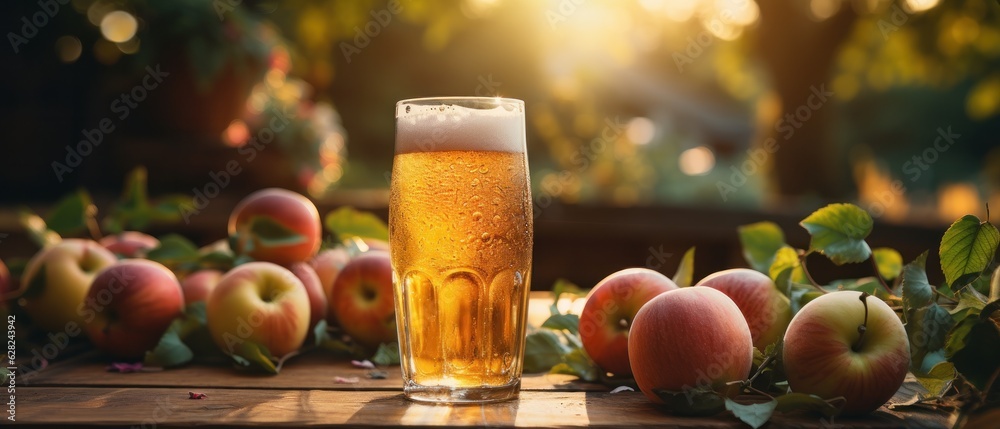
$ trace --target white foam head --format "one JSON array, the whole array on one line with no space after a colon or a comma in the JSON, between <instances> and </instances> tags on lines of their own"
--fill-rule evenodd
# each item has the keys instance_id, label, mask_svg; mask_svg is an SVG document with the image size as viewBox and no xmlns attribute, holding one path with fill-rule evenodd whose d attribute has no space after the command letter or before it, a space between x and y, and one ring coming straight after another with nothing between
<instances>
[{"instance_id":1,"label":"white foam head","mask_svg":"<svg viewBox=\"0 0 1000 429\"><path fill-rule=\"evenodd\" d=\"M490 151L520 153L525 153L524 106L521 100L497 98L442 98L405 100L396 104L396 153L426 152L460 150Z\"/></svg>"}]
</instances>

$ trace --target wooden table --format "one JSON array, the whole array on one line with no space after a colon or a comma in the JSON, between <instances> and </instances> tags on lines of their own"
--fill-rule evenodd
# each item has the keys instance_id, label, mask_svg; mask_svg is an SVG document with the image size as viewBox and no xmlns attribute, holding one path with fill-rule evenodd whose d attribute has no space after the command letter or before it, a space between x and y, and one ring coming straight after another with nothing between
<instances>
[{"instance_id":1,"label":"wooden table","mask_svg":"<svg viewBox=\"0 0 1000 429\"><path fill-rule=\"evenodd\" d=\"M60 427L75 425L162 427L191 426L243 427L248 426L426 426L625 427L689 426L694 427L731 428L748 427L726 413L713 418L687 418L668 415L652 406L640 392L609 393L609 387L575 381L572 376L539 374L525 376L520 399L503 403L467 406L440 406L417 404L402 398L399 367L388 368L388 379L368 379L368 372L330 355L314 352L292 359L278 376L245 373L221 366L193 365L173 370L121 374L106 372L106 360L90 352L50 366L16 389L17 422ZM949 416L912 408L904 412L883 408L866 419L837 419L835 426L812 415L786 415L773 417L770 427L800 427L807 428L854 427L875 428L904 427L949 428ZM356 384L336 383L337 376L360 379ZM189 399L190 391L205 393L205 399Z\"/></svg>"}]
</instances>

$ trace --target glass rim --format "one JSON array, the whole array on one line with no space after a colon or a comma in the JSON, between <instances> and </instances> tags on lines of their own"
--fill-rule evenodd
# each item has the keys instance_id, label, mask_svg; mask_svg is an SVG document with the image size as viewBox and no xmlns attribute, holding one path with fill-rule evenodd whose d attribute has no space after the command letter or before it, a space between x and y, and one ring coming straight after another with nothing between
<instances>
[{"instance_id":1,"label":"glass rim","mask_svg":"<svg viewBox=\"0 0 1000 429\"><path fill-rule=\"evenodd\" d=\"M433 97L423 97L404 99L396 102L396 106L399 107L407 104L426 105L453 104L469 108L477 108L477 106L499 106L505 104L515 104L523 108L524 101L516 98L498 97L468 96L437 96Z\"/></svg>"}]
</instances>

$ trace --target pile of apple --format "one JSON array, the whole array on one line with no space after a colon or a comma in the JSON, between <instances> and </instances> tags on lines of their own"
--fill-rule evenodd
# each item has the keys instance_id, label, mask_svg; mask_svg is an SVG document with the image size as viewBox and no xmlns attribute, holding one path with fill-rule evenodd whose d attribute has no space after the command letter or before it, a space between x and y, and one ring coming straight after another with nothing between
<instances>
[{"instance_id":1,"label":"pile of apple","mask_svg":"<svg viewBox=\"0 0 1000 429\"><path fill-rule=\"evenodd\" d=\"M892 309L881 299L854 291L830 292L809 302L793 316L789 302L767 275L748 269L731 269L709 275L694 286L679 288L670 278L650 269L632 268L611 274L592 289L580 316L580 338L587 353L600 368L617 376L633 376L640 390L653 402L662 403L662 394L688 395L697 391L713 391L729 398L738 394L742 383L750 377L755 347L760 350L783 340L781 359L790 390L826 399L845 398L842 414L857 415L873 411L890 399L903 383L910 360L909 344L903 325Z\"/></svg>"},{"instance_id":2,"label":"pile of apple","mask_svg":"<svg viewBox=\"0 0 1000 429\"><path fill-rule=\"evenodd\" d=\"M37 327L52 333L64 332L73 338L83 331L98 349L115 359L139 359L156 346L172 322L183 314L185 307L204 300L207 326L216 345L226 354L233 354L238 343L253 342L267 348L273 356L283 356L298 350L320 320L337 325L359 344L369 347L396 340L396 335L388 245L384 241L365 239L362 252L350 252L342 246L321 250L322 230L318 208L307 198L294 192L273 188L251 193L234 208L228 223L229 245L221 244L241 262L226 272L208 269L174 273L164 265L141 257L159 246L159 240L138 232L111 235L100 240L66 239L44 248L30 259L21 278L19 304ZM7 282L4 269L0 281Z\"/></svg>"}]
</instances>

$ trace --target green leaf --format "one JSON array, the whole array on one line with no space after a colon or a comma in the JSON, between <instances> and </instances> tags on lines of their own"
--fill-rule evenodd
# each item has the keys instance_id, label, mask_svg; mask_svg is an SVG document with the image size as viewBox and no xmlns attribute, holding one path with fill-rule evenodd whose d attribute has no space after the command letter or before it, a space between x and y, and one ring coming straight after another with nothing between
<instances>
[{"instance_id":1,"label":"green leaf","mask_svg":"<svg viewBox=\"0 0 1000 429\"><path fill-rule=\"evenodd\" d=\"M839 414L842 408L846 403L842 397L834 398L830 400L825 400L817 396L803 393L788 393L775 398L776 404L776 411L784 413L789 412L802 411L806 411L820 414L827 418L832 418Z\"/></svg>"},{"instance_id":2,"label":"green leaf","mask_svg":"<svg viewBox=\"0 0 1000 429\"><path fill-rule=\"evenodd\" d=\"M683 256L675 274L672 279L677 286L682 287L690 286L693 282L695 247L692 247L687 250Z\"/></svg>"},{"instance_id":3,"label":"green leaf","mask_svg":"<svg viewBox=\"0 0 1000 429\"><path fill-rule=\"evenodd\" d=\"M241 340L232 356L231 356L238 366L248 369L266 372L272 374L278 374L279 370L275 363L275 359L268 349L268 348L255 342L247 340Z\"/></svg>"},{"instance_id":4,"label":"green leaf","mask_svg":"<svg viewBox=\"0 0 1000 429\"><path fill-rule=\"evenodd\" d=\"M969 311L961 312L962 316L956 319L953 327L947 336L945 350L947 357L952 357L965 347L968 340L968 336L972 329L979 321L979 311Z\"/></svg>"},{"instance_id":5,"label":"green leaf","mask_svg":"<svg viewBox=\"0 0 1000 429\"><path fill-rule=\"evenodd\" d=\"M814 212L799 224L811 234L810 249L824 254L837 265L862 262L868 259L871 255L871 250L865 239L871 231L873 224L871 216L861 208L852 204L831 204Z\"/></svg>"},{"instance_id":6,"label":"green leaf","mask_svg":"<svg viewBox=\"0 0 1000 429\"><path fill-rule=\"evenodd\" d=\"M146 256L148 259L159 262L170 267L199 260L200 255L198 249L191 241L184 237L176 234L171 234L160 238L160 242L159 246L149 251Z\"/></svg>"},{"instance_id":7,"label":"green leaf","mask_svg":"<svg viewBox=\"0 0 1000 429\"><path fill-rule=\"evenodd\" d=\"M372 362L376 364L385 366L394 365L400 365L400 350L397 342L392 342L390 343L383 343L379 345L378 349L371 359Z\"/></svg>"},{"instance_id":8,"label":"green leaf","mask_svg":"<svg viewBox=\"0 0 1000 429\"><path fill-rule=\"evenodd\" d=\"M185 345L174 329L168 329L154 349L146 352L143 362L144 366L157 367L172 367L184 364L189 362L193 359L194 355L190 348Z\"/></svg>"},{"instance_id":9,"label":"green leaf","mask_svg":"<svg viewBox=\"0 0 1000 429\"><path fill-rule=\"evenodd\" d=\"M19 222L28 234L30 239L37 245L44 248L57 243L61 240L61 236L47 227L46 223L43 219L26 208L22 208L19 212Z\"/></svg>"},{"instance_id":10,"label":"green leaf","mask_svg":"<svg viewBox=\"0 0 1000 429\"><path fill-rule=\"evenodd\" d=\"M185 195L169 195L157 199L155 203L151 208L151 220L157 222L177 222L183 219L182 208L186 206L193 206L193 199Z\"/></svg>"},{"instance_id":11,"label":"green leaf","mask_svg":"<svg viewBox=\"0 0 1000 429\"><path fill-rule=\"evenodd\" d=\"M793 315L797 313L806 303L822 295L822 293L810 285L800 283L792 280L793 274L796 270L796 267L786 266L784 269L776 273L774 279L775 285L785 296L789 298L789 302ZM780 262L777 258L776 264ZM801 270L799 266L797 269Z\"/></svg>"},{"instance_id":12,"label":"green leaf","mask_svg":"<svg viewBox=\"0 0 1000 429\"><path fill-rule=\"evenodd\" d=\"M591 382L598 381L601 373L598 367L589 357L582 348L577 348L563 356L563 362L554 365L550 371L552 373L574 375L585 381Z\"/></svg>"},{"instance_id":13,"label":"green leaf","mask_svg":"<svg viewBox=\"0 0 1000 429\"><path fill-rule=\"evenodd\" d=\"M786 246L784 234L777 224L765 221L741 226L737 229L743 252L743 256L753 269L767 274L779 249Z\"/></svg>"},{"instance_id":14,"label":"green leaf","mask_svg":"<svg viewBox=\"0 0 1000 429\"><path fill-rule=\"evenodd\" d=\"M993 301L1000 300L1000 267L994 271L994 272L991 278L990 287L990 291L988 296L989 301Z\"/></svg>"},{"instance_id":15,"label":"green leaf","mask_svg":"<svg viewBox=\"0 0 1000 429\"><path fill-rule=\"evenodd\" d=\"M126 229L142 230L146 228L150 222L152 215L147 193L147 172L144 167L140 166L132 170L129 174L121 196L114 204L109 213L103 220L104 227L111 233L119 233Z\"/></svg>"},{"instance_id":16,"label":"green leaf","mask_svg":"<svg viewBox=\"0 0 1000 429\"><path fill-rule=\"evenodd\" d=\"M902 271L902 297L904 309L914 309L926 306L934 302L934 292L928 280L925 268L927 252L924 252L913 261L907 264Z\"/></svg>"},{"instance_id":17,"label":"green leaf","mask_svg":"<svg viewBox=\"0 0 1000 429\"><path fill-rule=\"evenodd\" d=\"M983 389L996 371L1000 370L1000 302L994 301L984 307L977 321L971 328L966 337L965 346L951 356L951 361L958 372L979 389Z\"/></svg>"},{"instance_id":18,"label":"green leaf","mask_svg":"<svg viewBox=\"0 0 1000 429\"><path fill-rule=\"evenodd\" d=\"M684 416L711 416L719 414L726 409L726 401L723 396L716 392L709 389L697 388L699 389L689 389L683 392L669 391L658 389L652 390L663 402L661 408L674 414Z\"/></svg>"},{"instance_id":19,"label":"green leaf","mask_svg":"<svg viewBox=\"0 0 1000 429\"><path fill-rule=\"evenodd\" d=\"M898 277L902 271L903 263L901 254L893 248L881 247L872 251L879 273L885 281L890 281Z\"/></svg>"},{"instance_id":20,"label":"green leaf","mask_svg":"<svg viewBox=\"0 0 1000 429\"><path fill-rule=\"evenodd\" d=\"M789 273L791 281L803 282L807 281L802 270L798 252L793 248L789 246L782 246L775 254L771 265L768 270L768 274L776 283L780 274L786 270L793 270Z\"/></svg>"},{"instance_id":21,"label":"green leaf","mask_svg":"<svg viewBox=\"0 0 1000 429\"><path fill-rule=\"evenodd\" d=\"M775 410L777 405L777 400L772 400L765 402L749 404L741 404L732 400L727 398L725 401L725 408L740 420L750 426L754 429L758 429L768 421Z\"/></svg>"},{"instance_id":22,"label":"green leaf","mask_svg":"<svg viewBox=\"0 0 1000 429\"><path fill-rule=\"evenodd\" d=\"M540 327L555 330L565 330L574 335L578 335L579 331L579 316L574 314L553 314Z\"/></svg>"},{"instance_id":23,"label":"green leaf","mask_svg":"<svg viewBox=\"0 0 1000 429\"><path fill-rule=\"evenodd\" d=\"M269 216L255 216L250 219L249 224L248 231L254 241L259 245L266 247L273 247L298 244L305 241L306 237L278 222Z\"/></svg>"},{"instance_id":24,"label":"green leaf","mask_svg":"<svg viewBox=\"0 0 1000 429\"><path fill-rule=\"evenodd\" d=\"M943 395L952 384L956 377L956 372L954 364L950 362L939 362L923 374L915 374L917 380L933 397L939 397Z\"/></svg>"},{"instance_id":25,"label":"green leaf","mask_svg":"<svg viewBox=\"0 0 1000 429\"><path fill-rule=\"evenodd\" d=\"M987 222L980 222L978 217L971 215L966 215L952 224L944 234L939 250L941 265L947 283L955 290L959 289L960 285L959 281L980 275L987 267L992 260L998 245L1000 245L1000 233L995 226Z\"/></svg>"},{"instance_id":26,"label":"green leaf","mask_svg":"<svg viewBox=\"0 0 1000 429\"><path fill-rule=\"evenodd\" d=\"M191 343L197 343L200 338L209 336L206 324L206 302L196 302L186 307L183 315L175 319L168 328L154 349L145 353L144 365L155 367L174 367L190 362L195 356L195 349L205 354L216 354L214 344L210 348L200 347L193 347Z\"/></svg>"},{"instance_id":27,"label":"green leaf","mask_svg":"<svg viewBox=\"0 0 1000 429\"><path fill-rule=\"evenodd\" d=\"M80 190L75 193L69 195L61 199L45 218L45 222L48 228L61 235L70 235L85 230L88 222L96 213L96 209L88 192L84 190Z\"/></svg>"},{"instance_id":28,"label":"green leaf","mask_svg":"<svg viewBox=\"0 0 1000 429\"><path fill-rule=\"evenodd\" d=\"M365 350L361 346L354 344L350 344L339 338L331 337L328 324L322 318L316 325L313 330L315 341L315 345L320 348L334 353L338 355L356 358L364 358L368 357Z\"/></svg>"},{"instance_id":29,"label":"green leaf","mask_svg":"<svg viewBox=\"0 0 1000 429\"><path fill-rule=\"evenodd\" d=\"M549 330L541 329L527 335L526 340L524 356L524 372L529 373L536 373L547 372L554 366L562 362L562 356L572 351L568 346L564 345L557 334Z\"/></svg>"},{"instance_id":30,"label":"green leaf","mask_svg":"<svg viewBox=\"0 0 1000 429\"><path fill-rule=\"evenodd\" d=\"M336 234L340 240L345 240L354 236L365 238L371 238L388 241L388 226L378 217L371 213L359 211L345 206L327 214L324 221L325 226Z\"/></svg>"}]
</instances>

